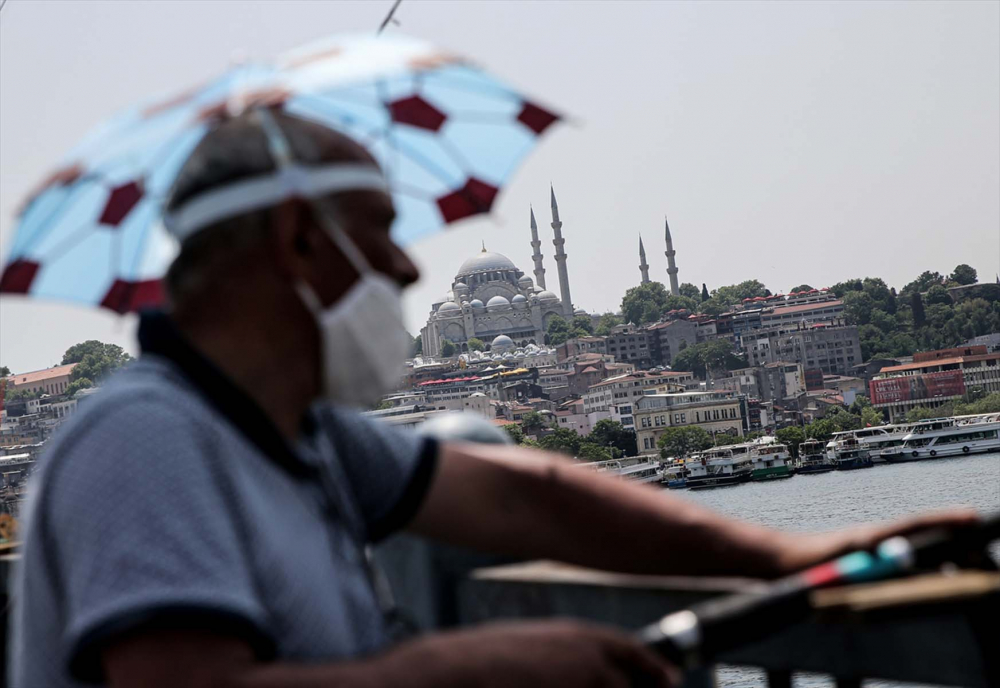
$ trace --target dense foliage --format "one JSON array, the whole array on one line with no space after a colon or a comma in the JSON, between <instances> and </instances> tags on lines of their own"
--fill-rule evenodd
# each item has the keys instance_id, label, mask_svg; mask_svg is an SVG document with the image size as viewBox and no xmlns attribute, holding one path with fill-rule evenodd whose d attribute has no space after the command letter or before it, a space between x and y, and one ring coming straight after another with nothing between
<instances>
[{"instance_id":1,"label":"dense foliage","mask_svg":"<svg viewBox=\"0 0 1000 688\"><path fill-rule=\"evenodd\" d=\"M95 384L99 384L111 373L133 360L120 346L101 342L96 340L90 340L71 346L64 354L61 365L76 363L71 375L71 381L86 379Z\"/></svg>"},{"instance_id":2,"label":"dense foliage","mask_svg":"<svg viewBox=\"0 0 1000 688\"><path fill-rule=\"evenodd\" d=\"M922 407L917 407L909 411L906 416L907 422L914 422L931 418L937 418L955 415L963 415L989 413L1000 413L1000 393L993 393L983 397L966 403L960 402L949 402L941 406L932 408Z\"/></svg>"},{"instance_id":3,"label":"dense foliage","mask_svg":"<svg viewBox=\"0 0 1000 688\"><path fill-rule=\"evenodd\" d=\"M666 429L657 440L657 445L660 449L662 458L675 458L682 457L711 448L713 444L713 436L699 426L679 426Z\"/></svg>"},{"instance_id":4,"label":"dense foliage","mask_svg":"<svg viewBox=\"0 0 1000 688\"><path fill-rule=\"evenodd\" d=\"M734 353L732 346L727 340L717 339L686 347L673 357L671 364L672 369L678 371L689 371L702 378L706 376L707 371L713 372L737 369L746 366L746 359Z\"/></svg>"},{"instance_id":5,"label":"dense foliage","mask_svg":"<svg viewBox=\"0 0 1000 688\"><path fill-rule=\"evenodd\" d=\"M483 351L486 347L485 343L479 338L473 337L468 340L468 347L470 351Z\"/></svg>"}]
</instances>

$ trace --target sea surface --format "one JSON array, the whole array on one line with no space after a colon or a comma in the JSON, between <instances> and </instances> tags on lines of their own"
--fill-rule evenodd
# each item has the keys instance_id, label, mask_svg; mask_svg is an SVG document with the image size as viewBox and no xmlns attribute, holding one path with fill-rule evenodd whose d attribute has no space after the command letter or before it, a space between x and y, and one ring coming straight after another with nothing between
<instances>
[{"instance_id":1,"label":"sea surface","mask_svg":"<svg viewBox=\"0 0 1000 688\"><path fill-rule=\"evenodd\" d=\"M888 520L931 510L959 507L970 507L985 513L1000 510L1000 452L890 465L878 465L869 469L813 475L797 475L791 479L698 491L674 491L676 495L703 504L728 515L770 527L791 531L819 531L836 529L867 522ZM752 669L724 666L718 670L718 685L722 688L752 688L765 685L763 673ZM824 677L806 675L796 677L795 688L832 688L834 682ZM876 680L865 682L864 686L885 688L904 684ZM1000 558L1000 550L994 547L993 555Z\"/></svg>"}]
</instances>

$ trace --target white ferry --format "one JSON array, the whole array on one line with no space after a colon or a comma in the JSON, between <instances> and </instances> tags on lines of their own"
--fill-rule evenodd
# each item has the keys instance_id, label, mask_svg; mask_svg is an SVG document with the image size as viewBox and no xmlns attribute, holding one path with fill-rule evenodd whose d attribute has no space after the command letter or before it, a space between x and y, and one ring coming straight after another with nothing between
<instances>
[{"instance_id":1,"label":"white ferry","mask_svg":"<svg viewBox=\"0 0 1000 688\"><path fill-rule=\"evenodd\" d=\"M936 419L915 424L910 434L906 436L900 449L901 455L900 460L906 461L1000 451L1000 413L964 416L945 419Z\"/></svg>"},{"instance_id":2,"label":"white ferry","mask_svg":"<svg viewBox=\"0 0 1000 688\"><path fill-rule=\"evenodd\" d=\"M580 462L575 465L587 468L596 472L614 476L630 482L643 483L659 482L661 478L660 461L641 457L628 457L626 458L595 462Z\"/></svg>"},{"instance_id":3,"label":"white ferry","mask_svg":"<svg viewBox=\"0 0 1000 688\"><path fill-rule=\"evenodd\" d=\"M731 445L712 449L686 460L685 464L687 475L687 487L693 490L711 488L739 484L750 480L753 469L752 459L748 450L750 445Z\"/></svg>"},{"instance_id":4,"label":"white ferry","mask_svg":"<svg viewBox=\"0 0 1000 688\"><path fill-rule=\"evenodd\" d=\"M880 459L890 463L898 463L908 461L919 460L919 456L915 458L912 454L912 450L904 451L904 444L907 438L915 434L922 435L927 432L939 431L954 427L956 421L954 417L930 419L898 426L906 431L899 446L892 446L882 449L879 453ZM926 454L923 458L927 458Z\"/></svg>"},{"instance_id":5,"label":"white ferry","mask_svg":"<svg viewBox=\"0 0 1000 688\"><path fill-rule=\"evenodd\" d=\"M838 433L841 437L835 437L828 445L828 455L832 457L836 470L853 470L872 467L873 465L868 449L854 437L852 432Z\"/></svg>"},{"instance_id":6,"label":"white ferry","mask_svg":"<svg viewBox=\"0 0 1000 688\"><path fill-rule=\"evenodd\" d=\"M821 441L813 440L808 440L801 443L798 448L799 456L799 461L796 472L803 474L812 474L828 472L835 470L835 465L832 459L828 457L824 450L824 446Z\"/></svg>"},{"instance_id":7,"label":"white ferry","mask_svg":"<svg viewBox=\"0 0 1000 688\"><path fill-rule=\"evenodd\" d=\"M790 464L790 454L787 445L776 443L754 445L749 453L753 464L752 481L764 481L792 477L794 473Z\"/></svg>"}]
</instances>

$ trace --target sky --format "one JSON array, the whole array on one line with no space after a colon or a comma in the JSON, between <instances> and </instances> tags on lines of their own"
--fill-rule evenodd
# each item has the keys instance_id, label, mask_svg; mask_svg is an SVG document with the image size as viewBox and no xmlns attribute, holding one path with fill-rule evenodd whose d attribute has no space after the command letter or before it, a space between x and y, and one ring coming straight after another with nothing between
<instances>
[{"instance_id":1,"label":"sky","mask_svg":"<svg viewBox=\"0 0 1000 688\"><path fill-rule=\"evenodd\" d=\"M550 285L557 284L548 203L550 182L559 200L574 305L592 312L617 310L625 291L639 282L637 243L641 231L653 279L667 282L662 219L669 216L681 281L714 287L758 278L776 293L805 282L819 288L851 277L880 276L897 289L926 269L945 273L966 262L992 281L1000 270L1000 2L573 2L404 0L397 14L399 30L469 57L540 102L568 115L567 123L550 130L503 191L490 218L472 219L413 248L423 278L406 296L407 326L415 334L465 258L486 247L505 254L530 275L529 202L536 208ZM16 224L15 210L26 194L88 130L115 112L153 94L176 91L225 70L236 56L262 60L329 33L375 30L392 1L167 1L9 0L0 13L0 258L5 254ZM0 299L0 363L19 373L58 364L64 349L87 338L115 342L134 352L134 320L91 308L4 297Z\"/></svg>"}]
</instances>

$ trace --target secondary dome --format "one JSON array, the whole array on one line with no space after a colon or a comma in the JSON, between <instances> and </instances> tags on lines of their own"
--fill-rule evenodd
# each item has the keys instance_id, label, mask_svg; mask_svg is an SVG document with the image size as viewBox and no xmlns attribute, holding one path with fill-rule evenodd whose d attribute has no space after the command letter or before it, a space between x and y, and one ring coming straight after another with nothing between
<instances>
[{"instance_id":1,"label":"secondary dome","mask_svg":"<svg viewBox=\"0 0 1000 688\"><path fill-rule=\"evenodd\" d=\"M517 270L517 268L511 260L505 256L496 252L486 251L482 251L464 262L457 273L458 277L482 272L500 270Z\"/></svg>"},{"instance_id":2,"label":"secondary dome","mask_svg":"<svg viewBox=\"0 0 1000 688\"><path fill-rule=\"evenodd\" d=\"M491 343L491 350L498 350L513 348L514 344L513 340L507 335L497 335Z\"/></svg>"},{"instance_id":3,"label":"secondary dome","mask_svg":"<svg viewBox=\"0 0 1000 688\"><path fill-rule=\"evenodd\" d=\"M517 294L511 299L511 303L523 303L527 301L526 297L522 294Z\"/></svg>"},{"instance_id":4,"label":"secondary dome","mask_svg":"<svg viewBox=\"0 0 1000 688\"><path fill-rule=\"evenodd\" d=\"M473 309L481 309L485 307L483 302L479 299L474 299L469 303Z\"/></svg>"},{"instance_id":5,"label":"secondary dome","mask_svg":"<svg viewBox=\"0 0 1000 688\"><path fill-rule=\"evenodd\" d=\"M554 301L559 299L553 292L545 290L537 294L537 298L541 301Z\"/></svg>"},{"instance_id":6,"label":"secondary dome","mask_svg":"<svg viewBox=\"0 0 1000 688\"><path fill-rule=\"evenodd\" d=\"M489 308L509 306L510 304L507 298L501 295L496 295L489 299L486 305L488 309Z\"/></svg>"},{"instance_id":7,"label":"secondary dome","mask_svg":"<svg viewBox=\"0 0 1000 688\"><path fill-rule=\"evenodd\" d=\"M460 312L461 308L458 304L452 301L446 301L439 307L438 311L439 313L450 312Z\"/></svg>"}]
</instances>

